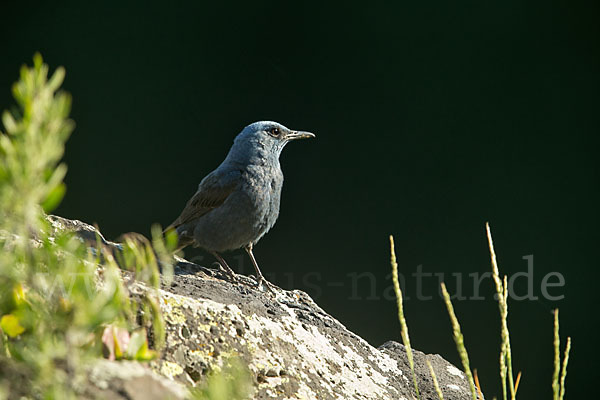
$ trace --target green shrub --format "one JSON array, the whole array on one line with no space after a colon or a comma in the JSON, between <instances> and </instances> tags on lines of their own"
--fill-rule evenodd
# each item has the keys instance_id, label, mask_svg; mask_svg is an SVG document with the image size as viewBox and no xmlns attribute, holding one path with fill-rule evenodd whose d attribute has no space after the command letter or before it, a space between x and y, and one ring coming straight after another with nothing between
<instances>
[{"instance_id":1,"label":"green shrub","mask_svg":"<svg viewBox=\"0 0 600 400\"><path fill-rule=\"evenodd\" d=\"M110 332L121 330L132 334L129 349L121 349L121 357L145 360L157 355L147 348L146 329L152 327L154 347L158 349L164 338L164 325L158 308L159 263L167 273L171 270L169 249L174 246L164 244L158 227L153 228L153 242L128 239L121 254L121 267L129 270L150 287L135 301L131 300L129 291L121 278L122 272L112 255L104 258L102 268L98 267L100 251L90 252L87 244L72 234L54 229L45 214L57 207L65 193L64 178L67 168L60 160L64 151L64 145L75 125L68 117L71 101L70 95L58 90L66 73L60 67L48 78L48 68L38 53L34 58L33 67L22 66L19 81L12 87L17 109L1 114L5 132L0 132L0 398L75 398L84 380L85 365L96 357L102 357L103 347L110 347Z\"/></svg>"}]
</instances>

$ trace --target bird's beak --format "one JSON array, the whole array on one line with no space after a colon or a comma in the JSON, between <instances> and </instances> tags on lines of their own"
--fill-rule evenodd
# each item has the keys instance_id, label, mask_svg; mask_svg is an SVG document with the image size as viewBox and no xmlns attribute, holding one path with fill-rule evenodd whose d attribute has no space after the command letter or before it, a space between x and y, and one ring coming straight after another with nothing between
<instances>
[{"instance_id":1,"label":"bird's beak","mask_svg":"<svg viewBox=\"0 0 600 400\"><path fill-rule=\"evenodd\" d=\"M312 138L316 136L312 133L303 131L292 131L285 137L288 141L289 140L301 139Z\"/></svg>"}]
</instances>

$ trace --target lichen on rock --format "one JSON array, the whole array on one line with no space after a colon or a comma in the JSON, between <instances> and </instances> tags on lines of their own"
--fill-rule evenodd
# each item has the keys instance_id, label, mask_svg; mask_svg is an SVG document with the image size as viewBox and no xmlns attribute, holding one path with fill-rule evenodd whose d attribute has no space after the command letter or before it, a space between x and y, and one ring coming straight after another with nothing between
<instances>
[{"instance_id":1,"label":"lichen on rock","mask_svg":"<svg viewBox=\"0 0 600 400\"><path fill-rule=\"evenodd\" d=\"M297 290L289 291L277 288L271 293L259 291L248 285L231 283L223 278L218 271L180 259L171 286L160 289L160 307L166 323L166 340L159 359L152 361L146 370L183 387L202 385L211 371L218 371L234 356L248 368L253 379L254 399L415 399L411 374L403 344L390 341L376 349L319 307L306 293ZM417 378L422 398L437 398L425 360L430 360L446 399L456 400L471 399L466 378L462 372L438 355L428 355L413 349ZM77 227L78 221L65 221L53 226L67 226L74 231L82 231L89 237L90 226L85 224L85 229ZM118 243L106 242L106 246L118 252ZM136 292L145 290L143 284L136 282Z\"/></svg>"}]
</instances>

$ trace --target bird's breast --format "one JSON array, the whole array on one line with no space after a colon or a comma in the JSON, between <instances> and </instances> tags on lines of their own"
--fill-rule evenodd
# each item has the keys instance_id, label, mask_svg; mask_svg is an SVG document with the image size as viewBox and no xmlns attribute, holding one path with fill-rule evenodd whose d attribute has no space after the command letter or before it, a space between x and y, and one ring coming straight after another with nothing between
<instances>
[{"instance_id":1,"label":"bird's breast","mask_svg":"<svg viewBox=\"0 0 600 400\"><path fill-rule=\"evenodd\" d=\"M279 212L281 192L283 183L283 175L280 168L250 168L244 177L244 184L246 187L244 191L248 196L249 207L252 211L251 214L253 217L251 222L260 230L268 231L274 224L278 216Z\"/></svg>"}]
</instances>

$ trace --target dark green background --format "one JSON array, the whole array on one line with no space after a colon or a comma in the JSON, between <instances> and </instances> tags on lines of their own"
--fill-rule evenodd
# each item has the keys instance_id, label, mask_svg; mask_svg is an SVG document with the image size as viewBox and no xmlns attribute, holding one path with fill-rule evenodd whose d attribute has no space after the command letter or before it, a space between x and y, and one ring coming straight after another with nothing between
<instances>
[{"instance_id":1,"label":"dark green background","mask_svg":"<svg viewBox=\"0 0 600 400\"><path fill-rule=\"evenodd\" d=\"M389 234L395 235L401 271L407 278L406 314L414 348L440 354L458 364L446 311L439 298L418 302L411 273L421 264L424 272L445 273L451 292L456 288L451 274L490 270L483 222L491 221L501 269L509 275L526 269L525 255L534 254L536 296L543 275L554 270L563 273L567 285L551 292L566 297L561 301L511 301L510 320L515 370L524 370L520 392L523 398L550 398L552 367L552 308L561 307L561 335L574 337L567 387L567 398L582 397L592 376L596 344L598 185L597 139L599 124L599 30L597 1L567 1L425 2L386 4L371 1L361 5L309 3L140 3L71 1L40 4L17 2L1 5L0 108L11 106L10 85L17 79L19 66L39 50L51 67L66 66L65 88L74 96L72 116L78 125L66 148L68 194L57 214L98 224L109 239L129 230L148 233L151 223L169 224L178 214L200 180L222 161L235 135L247 124L260 119L274 119L292 128L314 131L318 139L290 144L281 157L286 178L279 223L255 248L264 273L280 285L309 291L323 308L374 345L400 337L394 301L389 299ZM472 360L487 396L501 395L497 373L499 322L489 280L484 282L486 301L455 302ZM378 299L371 299L366 278L354 293L349 274L367 271L375 276ZM422 292L436 295L438 281L429 277ZM239 266L237 254L227 256L236 268L251 272L247 258Z\"/></svg>"}]
</instances>

